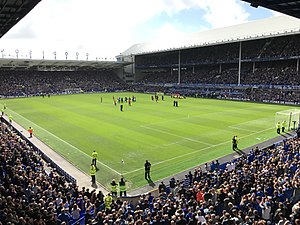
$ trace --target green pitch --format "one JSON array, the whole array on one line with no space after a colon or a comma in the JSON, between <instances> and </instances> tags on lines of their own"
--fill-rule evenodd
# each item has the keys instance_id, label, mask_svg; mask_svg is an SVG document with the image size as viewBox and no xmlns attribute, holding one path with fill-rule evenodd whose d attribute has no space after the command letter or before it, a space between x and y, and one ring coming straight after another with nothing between
<instances>
[{"instance_id":1,"label":"green pitch","mask_svg":"<svg viewBox=\"0 0 300 225\"><path fill-rule=\"evenodd\" d=\"M192 167L231 153L231 137L236 134L240 138L239 147L244 148L276 136L274 120L276 112L289 109L294 107L266 104L260 104L241 102L201 99L190 98L184 99L179 99L179 107L173 107L173 99L167 95L163 102L160 97L158 103L151 101L151 95L130 93L107 93L103 94L85 94L52 96L48 98L38 97L0 100L0 104L6 104L8 108L6 114L13 114L13 119L25 127L33 126L35 135L75 165L88 174L91 161L91 154L94 149L98 152L98 164L97 181L108 187L113 177L118 181L122 173L127 180L129 189L134 189L148 184L144 177L144 163L147 158L152 164L152 179L157 180L183 171ZM114 106L112 97L130 97L136 95L137 101L130 106L124 102L124 112L120 111L119 104Z\"/></svg>"}]
</instances>

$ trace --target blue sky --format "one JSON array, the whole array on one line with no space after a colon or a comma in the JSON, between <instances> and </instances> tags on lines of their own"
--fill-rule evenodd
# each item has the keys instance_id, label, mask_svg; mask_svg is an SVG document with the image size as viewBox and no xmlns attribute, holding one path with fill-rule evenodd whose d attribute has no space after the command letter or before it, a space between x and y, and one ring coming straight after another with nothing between
<instances>
[{"instance_id":1,"label":"blue sky","mask_svg":"<svg viewBox=\"0 0 300 225\"><path fill-rule=\"evenodd\" d=\"M57 59L65 59L65 52L68 52L68 59L75 59L77 51L80 59L86 59L86 53L89 53L89 60L104 59L112 59L117 55L137 43L156 41L162 39L175 39L179 35L238 24L279 15L279 13L259 7L254 9L249 3L236 0L113 0L42 0L32 11L15 26L0 40L0 49L4 51L5 57L16 57L15 49L19 50L19 58L29 58L29 51L32 51L32 58L41 59L43 50L46 58L54 60L54 52L57 52Z\"/></svg>"}]
</instances>

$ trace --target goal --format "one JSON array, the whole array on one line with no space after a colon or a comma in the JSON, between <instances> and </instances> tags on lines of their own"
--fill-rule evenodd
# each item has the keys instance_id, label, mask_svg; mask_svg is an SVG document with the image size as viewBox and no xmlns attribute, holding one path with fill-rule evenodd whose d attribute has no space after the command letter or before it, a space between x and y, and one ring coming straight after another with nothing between
<instances>
[{"instance_id":1,"label":"goal","mask_svg":"<svg viewBox=\"0 0 300 225\"><path fill-rule=\"evenodd\" d=\"M287 110L276 112L275 121L275 127L278 122L286 121L287 126L287 130L293 130L297 129L300 121L300 110L296 109L289 109L291 110Z\"/></svg>"}]
</instances>

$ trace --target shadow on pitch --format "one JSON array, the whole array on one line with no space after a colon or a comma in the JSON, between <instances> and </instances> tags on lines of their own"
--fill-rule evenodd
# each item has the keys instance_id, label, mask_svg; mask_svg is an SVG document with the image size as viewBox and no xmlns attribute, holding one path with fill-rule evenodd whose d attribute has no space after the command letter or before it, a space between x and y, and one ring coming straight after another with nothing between
<instances>
[{"instance_id":1,"label":"shadow on pitch","mask_svg":"<svg viewBox=\"0 0 300 225\"><path fill-rule=\"evenodd\" d=\"M152 188L155 187L155 183L153 182L151 178L147 180L150 187L151 186Z\"/></svg>"},{"instance_id":2,"label":"shadow on pitch","mask_svg":"<svg viewBox=\"0 0 300 225\"><path fill-rule=\"evenodd\" d=\"M290 136L294 136L294 134L292 133L281 133L280 135L285 138L288 138Z\"/></svg>"},{"instance_id":3,"label":"shadow on pitch","mask_svg":"<svg viewBox=\"0 0 300 225\"><path fill-rule=\"evenodd\" d=\"M237 148L234 150L237 154L242 155L244 155L246 153L241 150Z\"/></svg>"}]
</instances>

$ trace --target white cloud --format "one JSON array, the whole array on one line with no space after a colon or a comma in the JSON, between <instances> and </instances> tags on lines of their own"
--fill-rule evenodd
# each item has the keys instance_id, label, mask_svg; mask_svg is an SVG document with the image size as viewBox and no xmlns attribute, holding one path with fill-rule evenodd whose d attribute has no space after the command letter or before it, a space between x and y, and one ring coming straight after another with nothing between
<instances>
[{"instance_id":1,"label":"white cloud","mask_svg":"<svg viewBox=\"0 0 300 225\"><path fill-rule=\"evenodd\" d=\"M179 40L183 38L185 34L177 29L176 28L173 24L169 23L166 23L161 26L158 29L154 30L155 35L154 39L156 43L157 48L162 49L167 49L176 46Z\"/></svg>"},{"instance_id":2,"label":"white cloud","mask_svg":"<svg viewBox=\"0 0 300 225\"><path fill-rule=\"evenodd\" d=\"M214 1L206 0L205 3L206 3L204 9L206 10L206 14L204 16L205 20L210 24L212 28L226 27L227 26L238 24L242 23L247 22L249 15L242 7L239 1L237 0L226 0Z\"/></svg>"},{"instance_id":3,"label":"white cloud","mask_svg":"<svg viewBox=\"0 0 300 225\"><path fill-rule=\"evenodd\" d=\"M215 28L228 26L241 23L246 22L249 15L242 6L242 2L239 0L175 0L177 1L171 0L165 0L163 5L164 11L168 13L168 15L172 15L177 13L183 10L190 9L201 9L205 11L203 18L207 21L211 28ZM201 15L199 17L194 19L199 19Z\"/></svg>"},{"instance_id":4,"label":"white cloud","mask_svg":"<svg viewBox=\"0 0 300 225\"><path fill-rule=\"evenodd\" d=\"M0 46L5 45L5 49L15 48L22 49L31 42L24 39L23 27L30 27L35 33L36 37L34 43L31 48L36 50L38 46L51 52L53 49L64 52L69 49L82 50L80 51L89 52L95 56L98 54L103 57L110 56L114 56L128 47L135 42L134 36L131 35L131 30L138 25L143 23L158 13L162 12L161 4L154 4L150 1L134 0L130 1L114 0L107 1L101 0L88 0L83 2L82 0L68 0L64 1L58 0L44 0L29 14L14 27L0 42ZM19 40L9 41L9 39L19 37ZM81 49L77 48L81 45ZM156 0L157 3L161 1Z\"/></svg>"},{"instance_id":5,"label":"white cloud","mask_svg":"<svg viewBox=\"0 0 300 225\"><path fill-rule=\"evenodd\" d=\"M285 14L272 10L270 10L273 16L280 16L285 15Z\"/></svg>"},{"instance_id":6,"label":"white cloud","mask_svg":"<svg viewBox=\"0 0 300 225\"><path fill-rule=\"evenodd\" d=\"M205 11L205 15L203 17L212 28L230 25L243 22L247 20L248 15L240 5L239 0L131 0L127 1L119 0L43 0L24 18L5 35L0 41L0 49L5 49L6 53L11 52L13 54L16 48L25 55L32 49L34 58L41 58L42 54L41 52L45 50L45 58L54 58L53 52L57 50L57 58L64 59L66 50L69 52L69 59L76 57L74 53L79 52L82 58L86 58L85 53L90 52L90 59L106 57L113 57L128 48L133 44L140 42L149 41L153 38L160 40L171 40L183 34L176 25L175 23L163 21L155 29L146 31L143 26L153 18L163 13L171 17L176 17L176 14L183 10L194 9L201 9ZM195 20L199 20L199 27L203 27L201 23L201 13ZM140 32L137 36L134 31Z\"/></svg>"}]
</instances>

